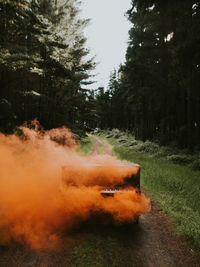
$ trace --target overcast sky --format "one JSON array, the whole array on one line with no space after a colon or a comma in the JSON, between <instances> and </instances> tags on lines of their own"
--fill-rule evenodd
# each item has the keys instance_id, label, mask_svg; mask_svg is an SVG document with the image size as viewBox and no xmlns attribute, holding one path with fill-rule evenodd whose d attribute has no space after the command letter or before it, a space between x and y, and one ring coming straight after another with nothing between
<instances>
[{"instance_id":1,"label":"overcast sky","mask_svg":"<svg viewBox=\"0 0 200 267\"><path fill-rule=\"evenodd\" d=\"M82 18L91 18L90 25L86 28L85 33L87 40L87 46L91 52L91 56L97 55L95 61L99 63L95 72L100 74L95 78L99 83L93 85L92 88L96 88L100 86L108 87L107 85L110 73L114 68L118 68L119 64L124 62L127 45L128 37L128 32L131 26L127 19L124 15L126 11L130 8L131 4L131 0L82 0Z\"/></svg>"}]
</instances>

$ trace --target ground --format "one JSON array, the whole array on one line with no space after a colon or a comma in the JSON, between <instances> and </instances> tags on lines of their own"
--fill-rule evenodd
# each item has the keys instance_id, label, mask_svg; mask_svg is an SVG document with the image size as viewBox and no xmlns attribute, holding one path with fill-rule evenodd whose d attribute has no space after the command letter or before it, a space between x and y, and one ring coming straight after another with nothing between
<instances>
[{"instance_id":1,"label":"ground","mask_svg":"<svg viewBox=\"0 0 200 267\"><path fill-rule=\"evenodd\" d=\"M18 266L22 267L35 266L41 267L52 266L90 266L105 266L107 267L112 266L161 267L169 266L172 267L187 267L200 266L200 263L195 256L193 251L189 248L183 238L179 236L175 233L175 228L169 217L152 201L152 208L150 212L141 216L138 224L132 224L119 226L111 225L104 226L99 220L95 219L85 222L82 226L78 228L70 235L63 237L62 247L56 251L33 251L18 244L14 243L7 246L0 246L0 266L13 267ZM112 153L111 146L104 141L94 136L96 144L92 154L104 152L110 154Z\"/></svg>"}]
</instances>

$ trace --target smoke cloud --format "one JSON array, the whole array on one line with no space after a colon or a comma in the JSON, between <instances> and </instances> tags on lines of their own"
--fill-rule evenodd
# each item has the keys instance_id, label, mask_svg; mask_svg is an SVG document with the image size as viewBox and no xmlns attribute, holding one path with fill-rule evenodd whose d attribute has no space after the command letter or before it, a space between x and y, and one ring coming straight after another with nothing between
<instances>
[{"instance_id":1,"label":"smoke cloud","mask_svg":"<svg viewBox=\"0 0 200 267\"><path fill-rule=\"evenodd\" d=\"M123 222L132 220L141 214L150 210L150 201L142 194L137 194L135 190L131 190L121 194L117 194L113 197L103 197L100 193L100 189L105 186L114 186L124 181L123 179L130 176L137 170L129 167L121 168L113 166L122 162L112 156L107 155L83 157L75 151L77 142L75 137L68 129L64 128L47 131L42 130L36 121L31 128L26 126L21 126L16 134L8 135L0 134L0 244L7 244L13 240L29 246L34 249L48 248L49 249L54 248L59 245L63 232L71 229L73 225L85 220L89 219L92 213L110 213L116 222ZM99 168L100 163L103 167Z\"/></svg>"}]
</instances>

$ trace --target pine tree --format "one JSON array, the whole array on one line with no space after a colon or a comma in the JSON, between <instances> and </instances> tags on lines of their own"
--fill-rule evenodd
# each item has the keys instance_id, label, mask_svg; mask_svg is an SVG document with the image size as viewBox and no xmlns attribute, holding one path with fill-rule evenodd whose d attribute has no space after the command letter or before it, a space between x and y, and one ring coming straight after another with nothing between
<instances>
[{"instance_id":1,"label":"pine tree","mask_svg":"<svg viewBox=\"0 0 200 267\"><path fill-rule=\"evenodd\" d=\"M139 138L144 140L149 139L159 140L161 144L175 143L181 147L188 148L191 150L199 149L200 131L200 92L199 88L200 82L200 77L199 73L200 69L199 36L200 26L199 22L200 18L200 1L182 1L132 0L132 7L127 13L128 18L133 25L129 32L129 42L126 55L126 62L119 68L120 77L114 82L112 78L112 98L109 100L112 104L111 119L113 127L130 130Z\"/></svg>"},{"instance_id":2,"label":"pine tree","mask_svg":"<svg viewBox=\"0 0 200 267\"><path fill-rule=\"evenodd\" d=\"M89 53L85 46L85 39L83 35L83 27L87 25L87 20L80 20L79 13L78 1L74 0L70 0L66 1L62 0L54 1L40 0L14 1L0 1L0 11L2 15L0 23L1 34L0 49L0 77L1 89L0 102L3 110L0 123L2 130L11 129L14 125L23 123L26 120L30 120L37 117L42 124L48 128L60 126L66 124L70 127L74 128L83 127L82 114L83 108L87 95L85 91L82 87L89 77L88 71L95 66L92 60L84 60L84 57ZM11 126L5 127L7 121ZM5 113L9 112L9 116Z\"/></svg>"}]
</instances>

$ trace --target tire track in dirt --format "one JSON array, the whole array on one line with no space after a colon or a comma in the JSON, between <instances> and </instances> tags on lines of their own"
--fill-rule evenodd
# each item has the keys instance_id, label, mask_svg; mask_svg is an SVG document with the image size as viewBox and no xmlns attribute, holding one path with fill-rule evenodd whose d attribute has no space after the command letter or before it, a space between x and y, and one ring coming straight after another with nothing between
<instances>
[{"instance_id":1,"label":"tire track in dirt","mask_svg":"<svg viewBox=\"0 0 200 267\"><path fill-rule=\"evenodd\" d=\"M91 151L90 155L95 155L100 154L103 150L104 154L113 155L112 148L112 146L103 140L95 136L88 134L88 138L89 137L95 141L95 145L92 152Z\"/></svg>"}]
</instances>

